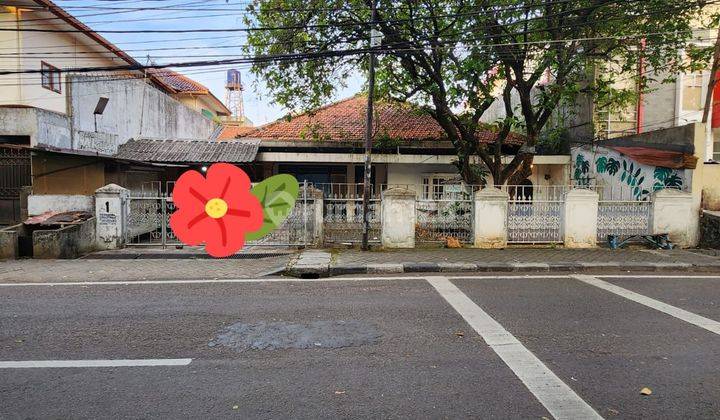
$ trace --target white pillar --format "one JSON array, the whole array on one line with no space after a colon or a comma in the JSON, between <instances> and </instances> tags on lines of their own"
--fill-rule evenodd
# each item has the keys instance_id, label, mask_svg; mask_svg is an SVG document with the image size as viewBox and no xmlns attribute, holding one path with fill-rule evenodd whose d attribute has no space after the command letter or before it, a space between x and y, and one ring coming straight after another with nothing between
<instances>
[{"instance_id":1,"label":"white pillar","mask_svg":"<svg viewBox=\"0 0 720 420\"><path fill-rule=\"evenodd\" d=\"M382 197L381 213L382 229L381 237L383 247L388 248L415 248L416 202L416 192L404 189L397 188L384 191Z\"/></svg>"},{"instance_id":2,"label":"white pillar","mask_svg":"<svg viewBox=\"0 0 720 420\"><path fill-rule=\"evenodd\" d=\"M322 246L324 239L324 233L323 229L324 225L324 196L323 191L315 188L308 188L308 207L313 209L313 230L312 235L315 245Z\"/></svg>"},{"instance_id":3,"label":"white pillar","mask_svg":"<svg viewBox=\"0 0 720 420\"><path fill-rule=\"evenodd\" d=\"M597 246L597 221L598 215L599 197L596 192L585 189L573 189L567 193L565 197L564 214L564 244L566 248L590 248Z\"/></svg>"},{"instance_id":4,"label":"white pillar","mask_svg":"<svg viewBox=\"0 0 720 420\"><path fill-rule=\"evenodd\" d=\"M474 199L474 217L473 221L474 241L474 247L478 248L494 249L507 247L508 237L507 221L508 215L508 204L509 198L508 193L496 188L484 188L476 193Z\"/></svg>"},{"instance_id":5,"label":"white pillar","mask_svg":"<svg viewBox=\"0 0 720 420\"><path fill-rule=\"evenodd\" d=\"M677 246L683 248L695 247L698 243L699 221L699 213L694 208L692 194L672 189L664 189L655 193L653 197L653 234L668 234L671 241Z\"/></svg>"},{"instance_id":6,"label":"white pillar","mask_svg":"<svg viewBox=\"0 0 720 420\"><path fill-rule=\"evenodd\" d=\"M127 220L129 213L129 190L114 184L110 184L95 191L96 240L98 249L115 249L123 247L125 243L127 226Z\"/></svg>"}]
</instances>

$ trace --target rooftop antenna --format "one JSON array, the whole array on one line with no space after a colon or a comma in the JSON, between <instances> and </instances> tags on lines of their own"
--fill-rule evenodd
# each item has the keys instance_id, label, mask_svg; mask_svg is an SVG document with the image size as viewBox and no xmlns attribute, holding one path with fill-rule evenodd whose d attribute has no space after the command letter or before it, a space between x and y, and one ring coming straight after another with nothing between
<instances>
[{"instance_id":1,"label":"rooftop antenna","mask_svg":"<svg viewBox=\"0 0 720 420\"><path fill-rule=\"evenodd\" d=\"M231 69L227 71L226 94L226 106L231 111L231 115L228 120L233 122L244 123L245 121L243 95L244 88L242 84L241 75L240 71L236 69Z\"/></svg>"}]
</instances>

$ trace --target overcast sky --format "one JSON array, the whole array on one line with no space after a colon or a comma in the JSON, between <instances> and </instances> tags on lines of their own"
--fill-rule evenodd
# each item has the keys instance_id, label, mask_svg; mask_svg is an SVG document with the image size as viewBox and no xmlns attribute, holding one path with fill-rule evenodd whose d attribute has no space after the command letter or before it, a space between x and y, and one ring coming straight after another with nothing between
<instances>
[{"instance_id":1,"label":"overcast sky","mask_svg":"<svg viewBox=\"0 0 720 420\"><path fill-rule=\"evenodd\" d=\"M229 59L242 55L242 45L247 44L245 34L241 32L222 33L154 34L124 34L102 33L102 30L195 29L244 27L243 20L245 13L239 10L247 6L248 0L206 0L202 1L180 0L120 0L114 1L82 0L58 0L58 4L144 64L149 54L156 63L170 63L186 61ZM256 125L265 124L286 115L288 111L276 105L261 82L252 77L246 64L235 68L241 69L245 86L244 99L246 114ZM219 98L224 101L226 72L231 66L211 68L183 68L178 71L205 85ZM78 9L89 6L112 7L116 8L167 7L197 8L196 11L148 10L136 11ZM349 81L348 87L338 94L336 100L356 94L362 88L362 80L357 77ZM198 55L218 55L218 57L192 57ZM159 51L158 48L182 48Z\"/></svg>"}]
</instances>

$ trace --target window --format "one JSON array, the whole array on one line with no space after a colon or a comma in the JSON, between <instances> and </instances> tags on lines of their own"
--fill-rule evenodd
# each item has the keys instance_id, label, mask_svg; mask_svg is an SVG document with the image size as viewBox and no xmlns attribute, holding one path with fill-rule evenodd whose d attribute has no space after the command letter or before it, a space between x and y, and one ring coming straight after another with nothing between
<instances>
[{"instance_id":1,"label":"window","mask_svg":"<svg viewBox=\"0 0 720 420\"><path fill-rule=\"evenodd\" d=\"M422 198L425 199L440 200L444 199L459 198L466 192L461 180L456 175L444 174L433 174L422 178Z\"/></svg>"},{"instance_id":2,"label":"window","mask_svg":"<svg viewBox=\"0 0 720 420\"><path fill-rule=\"evenodd\" d=\"M703 81L703 73L698 72L682 75L682 90L683 88L682 97L682 107L683 111L701 111L703 108L705 100L703 92L705 85Z\"/></svg>"},{"instance_id":3,"label":"window","mask_svg":"<svg viewBox=\"0 0 720 420\"><path fill-rule=\"evenodd\" d=\"M42 86L47 89L48 89L57 93L61 93L61 72L58 68L51 65L45 62L41 62L41 72Z\"/></svg>"}]
</instances>

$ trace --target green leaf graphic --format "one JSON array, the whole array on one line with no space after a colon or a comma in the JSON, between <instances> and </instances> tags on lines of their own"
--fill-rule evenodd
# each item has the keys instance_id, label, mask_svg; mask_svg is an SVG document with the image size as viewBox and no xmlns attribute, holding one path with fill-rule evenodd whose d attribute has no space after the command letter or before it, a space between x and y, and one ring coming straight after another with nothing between
<instances>
[{"instance_id":1,"label":"green leaf graphic","mask_svg":"<svg viewBox=\"0 0 720 420\"><path fill-rule=\"evenodd\" d=\"M246 241L252 241L262 238L269 234L287 219L294 208L299 192L299 185L297 180L291 175L278 175L267 179L253 187L251 193L257 197L263 209L263 225L258 231L250 233L246 235Z\"/></svg>"}]
</instances>

